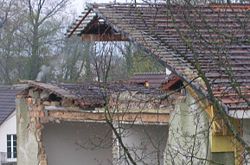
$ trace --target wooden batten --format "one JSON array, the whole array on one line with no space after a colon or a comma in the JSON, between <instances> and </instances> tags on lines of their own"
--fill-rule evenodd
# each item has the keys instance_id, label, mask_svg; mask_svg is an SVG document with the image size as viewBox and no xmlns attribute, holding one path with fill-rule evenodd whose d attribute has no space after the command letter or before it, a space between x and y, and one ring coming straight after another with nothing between
<instances>
[{"instance_id":1,"label":"wooden batten","mask_svg":"<svg viewBox=\"0 0 250 165\"><path fill-rule=\"evenodd\" d=\"M109 34L83 34L81 35L82 41L128 41L128 38L125 37L120 34L111 34L113 35Z\"/></svg>"}]
</instances>

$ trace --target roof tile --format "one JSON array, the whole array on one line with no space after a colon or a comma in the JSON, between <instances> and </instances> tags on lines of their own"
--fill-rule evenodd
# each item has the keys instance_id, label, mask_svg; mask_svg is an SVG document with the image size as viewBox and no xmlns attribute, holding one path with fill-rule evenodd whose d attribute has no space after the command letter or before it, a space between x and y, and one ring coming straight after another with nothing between
<instances>
[{"instance_id":1,"label":"roof tile","mask_svg":"<svg viewBox=\"0 0 250 165\"><path fill-rule=\"evenodd\" d=\"M118 32L124 35L131 40L142 46L149 52L155 55L158 59L162 60L169 69L188 82L191 82L194 87L206 94L206 87L198 77L198 68L205 73L214 92L219 100L228 106L229 110L234 104L241 110L241 107L250 111L249 101L250 97L249 93L240 94L242 90L246 91L250 90L250 41L249 43L250 25L249 12L250 8L250 4L236 5L221 5L213 4L205 6L201 6L193 7L182 5L150 4L141 4L137 5L129 4L95 4L89 6L91 12L95 13ZM231 88L230 92L231 96L220 88ZM242 98L248 104L247 108L242 106ZM82 34L85 30L80 30Z\"/></svg>"},{"instance_id":2,"label":"roof tile","mask_svg":"<svg viewBox=\"0 0 250 165\"><path fill-rule=\"evenodd\" d=\"M18 86L12 85L14 86L6 85L0 85L0 125L4 122L7 117L14 111L16 106L15 107L15 102L16 94L21 91L24 87L20 86Z\"/></svg>"}]
</instances>

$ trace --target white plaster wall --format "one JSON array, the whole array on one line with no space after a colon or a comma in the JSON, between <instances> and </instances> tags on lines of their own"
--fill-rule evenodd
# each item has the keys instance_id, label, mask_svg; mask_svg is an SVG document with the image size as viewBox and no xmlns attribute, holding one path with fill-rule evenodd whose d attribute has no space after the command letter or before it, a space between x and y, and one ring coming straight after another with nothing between
<instances>
[{"instance_id":1,"label":"white plaster wall","mask_svg":"<svg viewBox=\"0 0 250 165\"><path fill-rule=\"evenodd\" d=\"M243 122L243 138L248 145L249 147L250 145L250 128L249 130L250 126L250 119L244 119ZM250 157L248 153L244 159L244 164L249 164L250 162Z\"/></svg>"},{"instance_id":2,"label":"white plaster wall","mask_svg":"<svg viewBox=\"0 0 250 165\"><path fill-rule=\"evenodd\" d=\"M164 151L166 146L168 131L168 126L164 125L133 125L132 127L129 125L123 126L124 129L121 130L122 138L124 142L124 144L128 147L129 151L138 165L157 165L155 164L162 165L163 163ZM119 164L128 164L124 159L123 153L121 151L120 153L120 157L121 159Z\"/></svg>"},{"instance_id":3,"label":"white plaster wall","mask_svg":"<svg viewBox=\"0 0 250 165\"><path fill-rule=\"evenodd\" d=\"M59 124L55 123L46 124L44 128L43 139L48 160L48 165L108 165L112 164L112 132L106 124L102 123L86 123L68 122L64 122Z\"/></svg>"},{"instance_id":4,"label":"white plaster wall","mask_svg":"<svg viewBox=\"0 0 250 165\"><path fill-rule=\"evenodd\" d=\"M250 128L249 130L250 126L250 119L247 119L243 120L243 138L248 144L249 146L250 144Z\"/></svg>"},{"instance_id":5,"label":"white plaster wall","mask_svg":"<svg viewBox=\"0 0 250 165\"><path fill-rule=\"evenodd\" d=\"M0 152L7 152L7 134L16 134L16 111L14 111L0 126Z\"/></svg>"},{"instance_id":6,"label":"white plaster wall","mask_svg":"<svg viewBox=\"0 0 250 165\"><path fill-rule=\"evenodd\" d=\"M6 153L7 151L7 134L16 134L16 111L14 111L0 126L0 152L2 152ZM9 159L9 161L14 161L17 159Z\"/></svg>"},{"instance_id":7,"label":"white plaster wall","mask_svg":"<svg viewBox=\"0 0 250 165\"><path fill-rule=\"evenodd\" d=\"M175 110L171 112L170 117L169 130L169 134L168 141L166 149L166 160L165 165L179 164L207 164L204 160L209 159L209 147L208 142L209 144L208 135L208 120L205 111L201 108L197 102L191 95L187 93L186 97L180 97L175 105ZM194 159L193 156L200 158L201 159Z\"/></svg>"}]
</instances>

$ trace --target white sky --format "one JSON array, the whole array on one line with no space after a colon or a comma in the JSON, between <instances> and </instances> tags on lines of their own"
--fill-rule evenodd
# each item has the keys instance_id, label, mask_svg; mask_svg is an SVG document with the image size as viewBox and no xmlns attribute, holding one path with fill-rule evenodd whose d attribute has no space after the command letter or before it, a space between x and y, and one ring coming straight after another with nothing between
<instances>
[{"instance_id":1,"label":"white sky","mask_svg":"<svg viewBox=\"0 0 250 165\"><path fill-rule=\"evenodd\" d=\"M84 10L84 5L86 1L84 0L70 0L71 4L73 9L77 11L77 15L78 14Z\"/></svg>"},{"instance_id":2,"label":"white sky","mask_svg":"<svg viewBox=\"0 0 250 165\"><path fill-rule=\"evenodd\" d=\"M95 3L93 2L100 3L107 3L114 2L114 0L70 0L72 8L72 9L76 11L76 15L77 13L78 15L84 10L84 6L86 2L91 3ZM116 0L116 2L130 2L133 0Z\"/></svg>"}]
</instances>

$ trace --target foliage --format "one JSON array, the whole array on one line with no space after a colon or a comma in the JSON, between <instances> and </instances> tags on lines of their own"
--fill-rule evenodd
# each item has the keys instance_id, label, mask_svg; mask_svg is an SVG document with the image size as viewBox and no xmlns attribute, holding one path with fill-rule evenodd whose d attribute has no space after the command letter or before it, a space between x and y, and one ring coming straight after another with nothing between
<instances>
[{"instance_id":1,"label":"foliage","mask_svg":"<svg viewBox=\"0 0 250 165\"><path fill-rule=\"evenodd\" d=\"M83 42L78 38L67 39L64 35L65 29L61 27L65 24L61 17L64 13L63 9L67 7L67 0L54 1L42 0L37 1L29 0L22 1L20 0L15 1L9 0L8 1L2 0L0 3L1 7L0 12L2 16L0 20L0 69L0 83L8 84L17 82L20 79L36 79L42 65L44 65L51 68L50 74L46 76L47 81L67 82L86 81L95 81L99 74L104 70L105 60L109 56L111 64L107 81L126 79L135 72L154 72L162 69L155 60L141 51L130 43L123 42L114 44L101 43L103 44ZM105 47L108 49L113 48L112 55L103 49Z\"/></svg>"},{"instance_id":2,"label":"foliage","mask_svg":"<svg viewBox=\"0 0 250 165\"><path fill-rule=\"evenodd\" d=\"M164 71L164 67L153 57L146 54L142 50L136 49L136 50L133 55L132 60L132 73L141 72L139 73L148 72L157 72Z\"/></svg>"}]
</instances>

